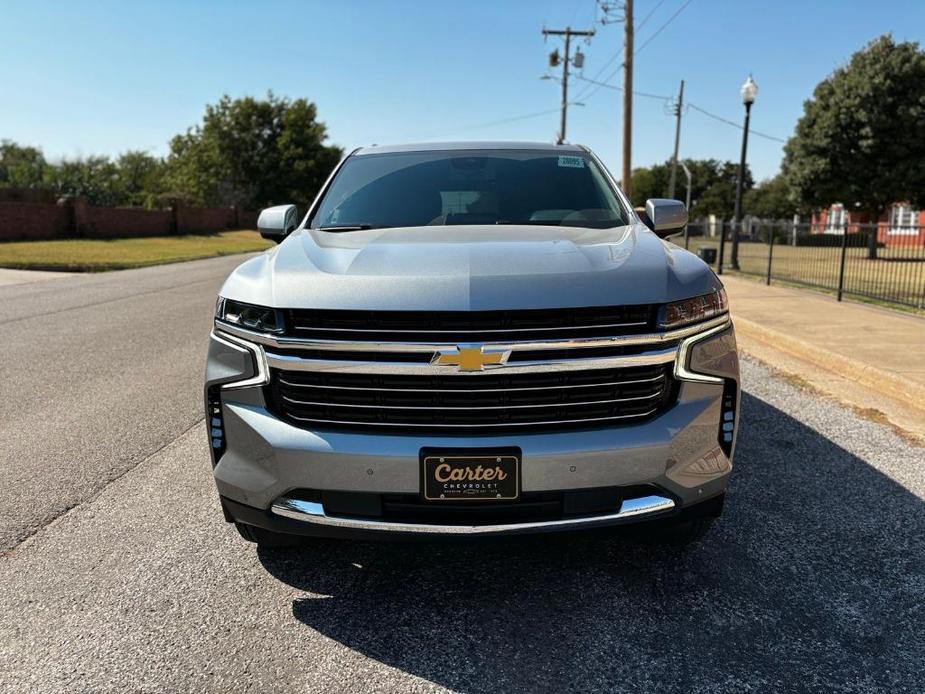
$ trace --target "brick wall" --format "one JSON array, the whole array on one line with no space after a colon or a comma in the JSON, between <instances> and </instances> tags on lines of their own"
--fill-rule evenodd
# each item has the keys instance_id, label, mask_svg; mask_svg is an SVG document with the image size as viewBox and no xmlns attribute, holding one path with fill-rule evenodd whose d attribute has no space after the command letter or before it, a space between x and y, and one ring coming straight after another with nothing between
<instances>
[{"instance_id":1,"label":"brick wall","mask_svg":"<svg viewBox=\"0 0 925 694\"><path fill-rule=\"evenodd\" d=\"M238 215L236 226L243 229L256 229L259 211L245 210L237 209L237 217Z\"/></svg>"},{"instance_id":2,"label":"brick wall","mask_svg":"<svg viewBox=\"0 0 925 694\"><path fill-rule=\"evenodd\" d=\"M31 239L39 240L60 238L68 235L68 230L74 225L71 207L63 205L4 201L0 203L0 241Z\"/></svg>"},{"instance_id":3,"label":"brick wall","mask_svg":"<svg viewBox=\"0 0 925 694\"><path fill-rule=\"evenodd\" d=\"M203 208L181 207L177 209L177 228L180 233L192 232L190 233L204 232L228 229L234 225L234 208Z\"/></svg>"},{"instance_id":4,"label":"brick wall","mask_svg":"<svg viewBox=\"0 0 925 694\"><path fill-rule=\"evenodd\" d=\"M179 207L174 210L148 210L140 208L117 208L89 206L83 199L65 199L57 203L24 202L0 197L0 241L21 240L40 240L75 237L107 238L153 236L190 233L207 233L236 228L256 228L257 212L232 208L209 208Z\"/></svg>"},{"instance_id":5,"label":"brick wall","mask_svg":"<svg viewBox=\"0 0 925 694\"><path fill-rule=\"evenodd\" d=\"M80 232L82 236L107 238L124 237L154 236L171 234L172 214L170 210L151 210L131 208L109 208L87 206L85 218L80 222Z\"/></svg>"}]
</instances>

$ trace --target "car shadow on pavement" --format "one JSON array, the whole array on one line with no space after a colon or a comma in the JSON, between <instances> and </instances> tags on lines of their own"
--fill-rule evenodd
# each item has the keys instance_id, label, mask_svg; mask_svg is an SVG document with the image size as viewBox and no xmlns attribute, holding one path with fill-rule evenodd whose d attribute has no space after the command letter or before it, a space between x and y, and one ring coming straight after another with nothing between
<instances>
[{"instance_id":1,"label":"car shadow on pavement","mask_svg":"<svg viewBox=\"0 0 925 694\"><path fill-rule=\"evenodd\" d=\"M830 690L916 689L925 677L923 638L925 587L923 502L894 481L785 413L748 394L743 394L743 426L726 513L702 543L689 549L664 548L601 535L561 535L450 545L324 542L290 552L259 550L260 561L274 577L308 593L291 605L295 619L367 657L448 688L463 691L657 691Z\"/></svg>"}]
</instances>

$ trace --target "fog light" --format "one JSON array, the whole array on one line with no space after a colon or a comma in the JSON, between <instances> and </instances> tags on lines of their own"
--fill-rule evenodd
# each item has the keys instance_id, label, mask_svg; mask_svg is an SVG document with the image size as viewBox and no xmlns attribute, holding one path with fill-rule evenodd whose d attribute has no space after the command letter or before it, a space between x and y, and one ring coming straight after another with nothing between
<instances>
[{"instance_id":1,"label":"fog light","mask_svg":"<svg viewBox=\"0 0 925 694\"><path fill-rule=\"evenodd\" d=\"M696 461L687 466L684 472L688 474L709 476L713 476L724 473L730 469L729 461L720 448L716 448L711 451Z\"/></svg>"}]
</instances>

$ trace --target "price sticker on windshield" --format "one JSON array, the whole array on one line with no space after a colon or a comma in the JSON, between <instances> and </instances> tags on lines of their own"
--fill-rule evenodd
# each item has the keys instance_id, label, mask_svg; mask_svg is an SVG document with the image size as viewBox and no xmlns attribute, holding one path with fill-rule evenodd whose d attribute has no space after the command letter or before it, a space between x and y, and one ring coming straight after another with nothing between
<instances>
[{"instance_id":1,"label":"price sticker on windshield","mask_svg":"<svg viewBox=\"0 0 925 694\"><path fill-rule=\"evenodd\" d=\"M565 168L577 168L581 169L585 168L585 162L583 158L579 156L558 156L558 166Z\"/></svg>"}]
</instances>

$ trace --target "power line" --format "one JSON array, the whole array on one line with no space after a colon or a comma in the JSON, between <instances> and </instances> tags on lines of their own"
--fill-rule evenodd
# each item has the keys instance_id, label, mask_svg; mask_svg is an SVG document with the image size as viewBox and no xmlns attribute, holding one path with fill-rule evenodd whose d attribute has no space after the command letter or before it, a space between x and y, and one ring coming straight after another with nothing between
<instances>
[{"instance_id":1,"label":"power line","mask_svg":"<svg viewBox=\"0 0 925 694\"><path fill-rule=\"evenodd\" d=\"M727 119L710 112L688 101L686 106L716 120L743 130L743 125ZM638 96L669 102L675 97L638 91L634 90L633 93ZM618 91L624 90L621 86L615 85L578 76L578 79L595 84L600 87ZM775 136L760 132L750 128L750 133L766 139L786 144L786 140Z\"/></svg>"},{"instance_id":2,"label":"power line","mask_svg":"<svg viewBox=\"0 0 925 694\"><path fill-rule=\"evenodd\" d=\"M609 13L612 9L609 4L601 0L595 0L595 21L597 21L597 14L598 10L602 11L604 16L600 20L601 24L606 25L620 20L609 19ZM595 80L618 59L623 49L620 49L611 56L598 70L591 80ZM576 97L579 100L584 97L595 91L592 86L586 85ZM623 66L622 62L615 72L621 70ZM606 79L610 79L611 75Z\"/></svg>"},{"instance_id":3,"label":"power line","mask_svg":"<svg viewBox=\"0 0 925 694\"><path fill-rule=\"evenodd\" d=\"M736 122L727 119L712 113L688 101L687 106L711 118L742 130L744 126ZM786 143L786 140L778 137L750 129L750 133L757 136L780 143Z\"/></svg>"},{"instance_id":4,"label":"power line","mask_svg":"<svg viewBox=\"0 0 925 694\"><path fill-rule=\"evenodd\" d=\"M623 91L623 87L578 76L580 80L591 83L597 86L619 91ZM633 90L633 94L639 96L665 101L671 101L674 97Z\"/></svg>"},{"instance_id":5,"label":"power line","mask_svg":"<svg viewBox=\"0 0 925 694\"><path fill-rule=\"evenodd\" d=\"M618 51L598 71L591 80L580 78L597 86L586 87L576 96L576 100L582 101L588 99L599 91L601 86L609 86L596 80L620 55L620 51ZM669 25L674 21L693 0L686 0L670 17L633 52L633 56L637 55ZM621 63L617 68L612 71L602 82L606 82L611 79L623 68L625 63ZM649 13L640 24L638 28L642 27L655 11L665 0L661 0Z\"/></svg>"},{"instance_id":6,"label":"power line","mask_svg":"<svg viewBox=\"0 0 925 694\"><path fill-rule=\"evenodd\" d=\"M580 79L593 85L599 85L603 84L598 79L603 72L610 66L620 53L619 52L613 55L610 60L590 79L579 76ZM580 93L576 95L576 99L581 100L585 99L593 95L598 89L593 86L586 85ZM615 76L623 67L622 62L612 73L603 79L608 80Z\"/></svg>"},{"instance_id":7,"label":"power line","mask_svg":"<svg viewBox=\"0 0 925 694\"><path fill-rule=\"evenodd\" d=\"M636 49L635 54L637 54L664 30L693 0L686 0L665 23L664 23Z\"/></svg>"},{"instance_id":8,"label":"power line","mask_svg":"<svg viewBox=\"0 0 925 694\"><path fill-rule=\"evenodd\" d=\"M664 0L659 0L652 9L641 21L636 27L637 31L642 29L646 23L653 15L657 10L664 2Z\"/></svg>"},{"instance_id":9,"label":"power line","mask_svg":"<svg viewBox=\"0 0 925 694\"><path fill-rule=\"evenodd\" d=\"M554 113L560 112L560 107L550 109L506 118L457 128L450 132L456 132L464 130L468 130L477 129L516 122Z\"/></svg>"},{"instance_id":10,"label":"power line","mask_svg":"<svg viewBox=\"0 0 925 694\"><path fill-rule=\"evenodd\" d=\"M496 126L530 119L559 112L560 108L556 108L509 117L455 128L440 132L435 135L424 135L424 139L432 140L441 137L447 137L459 132ZM570 105L575 105L575 102L570 102ZM383 140L378 143L382 144Z\"/></svg>"}]
</instances>

